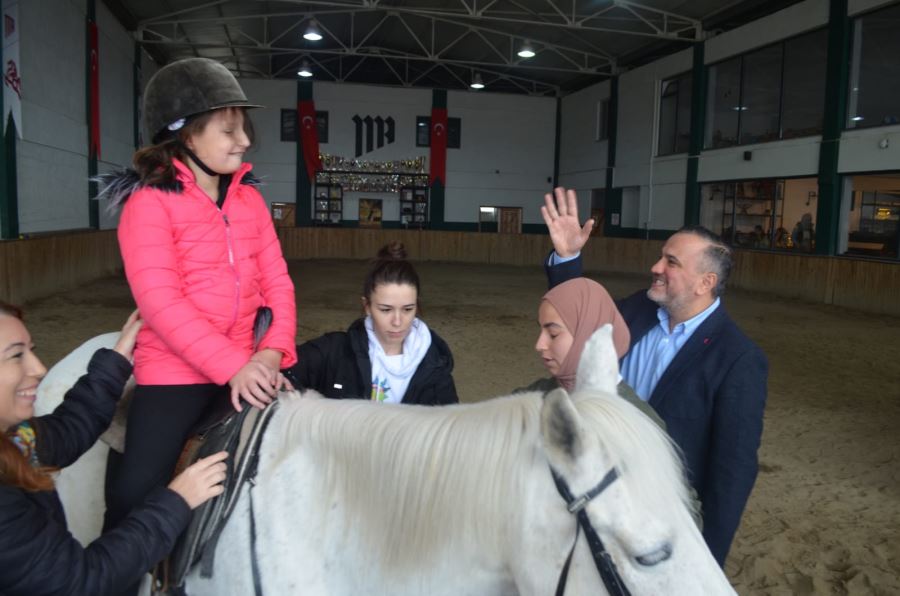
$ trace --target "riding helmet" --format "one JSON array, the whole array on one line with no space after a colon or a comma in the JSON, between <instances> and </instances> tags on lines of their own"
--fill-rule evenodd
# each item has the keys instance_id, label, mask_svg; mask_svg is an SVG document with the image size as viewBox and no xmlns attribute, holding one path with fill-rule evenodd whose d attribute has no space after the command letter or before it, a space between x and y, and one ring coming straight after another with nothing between
<instances>
[{"instance_id":1,"label":"riding helmet","mask_svg":"<svg viewBox=\"0 0 900 596\"><path fill-rule=\"evenodd\" d=\"M239 107L254 108L263 106L250 103L233 74L222 63L206 58L188 58L168 64L155 73L146 86L143 99L143 118L145 128L153 143L160 142L167 135L181 128L187 118L216 109L228 107Z\"/></svg>"}]
</instances>

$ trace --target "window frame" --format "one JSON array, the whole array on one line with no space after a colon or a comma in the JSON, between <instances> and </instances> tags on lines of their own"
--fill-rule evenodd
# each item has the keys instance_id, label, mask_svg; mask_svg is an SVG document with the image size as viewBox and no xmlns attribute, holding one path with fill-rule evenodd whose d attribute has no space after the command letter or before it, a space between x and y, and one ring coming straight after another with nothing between
<instances>
[{"instance_id":1,"label":"window frame","mask_svg":"<svg viewBox=\"0 0 900 596\"><path fill-rule=\"evenodd\" d=\"M780 45L782 49L781 54L781 73L778 91L779 95L778 106L778 138L771 141L742 142L743 128L742 110L738 110L738 118L736 136L736 140L734 144L718 147L707 145L704 137L703 151L715 150L773 142L820 136L824 128L824 120L820 132L802 136L784 137L784 109L785 67L787 51L787 43L801 37L821 32L826 27L817 27L783 39L756 47L751 50L730 56L704 66L708 74L708 69L735 59L739 59L740 68L738 106L743 108L744 102L744 85L745 81L744 62L747 56L771 47ZM708 86L705 92L707 116L711 105L711 99Z\"/></svg>"},{"instance_id":2,"label":"window frame","mask_svg":"<svg viewBox=\"0 0 900 596\"><path fill-rule=\"evenodd\" d=\"M681 87L681 80L686 79L692 87L693 83L693 72L689 70L662 80L659 93L660 103L660 108L657 115L657 120L656 157L663 157L675 155L686 154L690 152L690 148L686 151L677 151L679 98ZM662 120L662 99L669 96L663 94L662 91L666 84L674 81L679 81L678 88L675 92L675 110L674 108L675 120L672 129L675 136L672 143L673 151L665 153L661 152L660 145L661 138L659 133L662 128L661 124ZM689 114L689 121L688 130L690 131L693 124ZM692 94L693 96L693 89L691 89Z\"/></svg>"}]
</instances>

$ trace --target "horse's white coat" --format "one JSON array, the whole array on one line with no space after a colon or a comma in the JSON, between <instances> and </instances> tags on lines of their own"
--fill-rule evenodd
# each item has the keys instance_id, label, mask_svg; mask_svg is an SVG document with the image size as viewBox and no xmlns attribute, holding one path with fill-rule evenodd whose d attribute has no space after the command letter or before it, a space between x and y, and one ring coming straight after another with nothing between
<instances>
[{"instance_id":1,"label":"horse's white coat","mask_svg":"<svg viewBox=\"0 0 900 596\"><path fill-rule=\"evenodd\" d=\"M56 487L62 501L71 533L85 546L101 533L103 513L105 509L103 487L108 447L99 441L73 464L60 472L56 479ZM35 409L37 416L49 413L61 403L65 394L86 371L91 357L99 348L112 348L119 337L118 331L94 337L81 345L51 368L39 385Z\"/></svg>"},{"instance_id":2,"label":"horse's white coat","mask_svg":"<svg viewBox=\"0 0 900 596\"><path fill-rule=\"evenodd\" d=\"M581 387L571 398L562 391L502 398L476 404L434 408L326 400L314 394L286 395L263 441L258 481L252 493L258 539L257 551L264 593L326 595L364 594L419 595L551 595L575 532L575 521L556 492L547 467L551 462L577 495L593 487L614 464L622 476L587 508L591 521L605 542L632 594L734 594L725 577L709 553L688 511L683 475L670 442L644 415L608 391L618 376L609 330L601 330L585 349L578 376L606 392ZM187 583L189 594L253 594L250 566L250 499L246 487L216 550L215 576L207 581L194 572ZM605 593L583 537L579 539L570 572L567 595ZM667 544L672 557L654 566L642 566L635 558L659 552ZM80 514L69 504L70 519L94 509L96 500L79 500ZM99 491L103 467L80 482Z\"/></svg>"}]
</instances>

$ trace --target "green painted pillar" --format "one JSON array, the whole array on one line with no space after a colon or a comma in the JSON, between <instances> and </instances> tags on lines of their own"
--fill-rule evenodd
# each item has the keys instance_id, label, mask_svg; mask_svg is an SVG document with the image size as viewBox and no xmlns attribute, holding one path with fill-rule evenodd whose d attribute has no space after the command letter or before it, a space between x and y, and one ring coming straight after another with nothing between
<instances>
[{"instance_id":1,"label":"green painted pillar","mask_svg":"<svg viewBox=\"0 0 900 596\"><path fill-rule=\"evenodd\" d=\"M439 178L430 184L430 204L429 208L430 212L430 228L435 229L445 229L445 188L444 184ZM432 95L432 109L447 109L448 104L447 97L447 91L444 89L434 89Z\"/></svg>"},{"instance_id":2,"label":"green painted pillar","mask_svg":"<svg viewBox=\"0 0 900 596\"><path fill-rule=\"evenodd\" d=\"M98 185L95 179L98 173L98 158L96 147L92 141L92 131L95 125L92 107L94 98L92 84L92 60L99 57L92 57L91 36L92 27L96 27L96 0L87 0L87 12L85 32L85 59L86 119L88 130L88 203L89 227L93 229L99 229L99 204L95 198L98 193Z\"/></svg>"},{"instance_id":3,"label":"green painted pillar","mask_svg":"<svg viewBox=\"0 0 900 596\"><path fill-rule=\"evenodd\" d=\"M133 64L133 143L135 150L139 149L141 145L141 138L140 103L142 95L142 53L140 43L135 41L134 47Z\"/></svg>"},{"instance_id":4,"label":"green painted pillar","mask_svg":"<svg viewBox=\"0 0 900 596\"><path fill-rule=\"evenodd\" d=\"M19 236L19 224L17 184L16 147L17 134L16 125L10 112L7 122L6 131L1 145L3 154L1 161L2 165L2 182L0 182L0 218L0 239L12 239ZM0 103L0 111L4 108Z\"/></svg>"},{"instance_id":5,"label":"green painted pillar","mask_svg":"<svg viewBox=\"0 0 900 596\"><path fill-rule=\"evenodd\" d=\"M557 96L556 101L555 130L554 161L552 183L553 189L559 185L560 148L561 138L561 119L562 115L561 98Z\"/></svg>"},{"instance_id":6,"label":"green painted pillar","mask_svg":"<svg viewBox=\"0 0 900 596\"><path fill-rule=\"evenodd\" d=\"M849 59L851 45L850 20L848 16L848 0L830 0L828 31L828 41L825 88L830 91L825 94L822 139L820 149L818 179L819 193L816 221L816 254L834 255L837 247L842 196L842 178L838 172L838 162L841 133L844 128L848 93Z\"/></svg>"},{"instance_id":7,"label":"green painted pillar","mask_svg":"<svg viewBox=\"0 0 900 596\"><path fill-rule=\"evenodd\" d=\"M603 232L604 236L617 235L615 231L622 226L612 226L612 215L616 214L621 218L621 189L614 189L614 169L616 161L617 124L619 76L616 75L610 78L610 93L607 114L607 157L604 200L604 228Z\"/></svg>"},{"instance_id":8,"label":"green painted pillar","mask_svg":"<svg viewBox=\"0 0 900 596\"><path fill-rule=\"evenodd\" d=\"M4 138L0 145L0 239L10 239L18 236L18 221L15 155L15 131L14 122L10 113ZM0 93L0 115L4 114L5 107L3 101L3 93ZM0 64L4 64L2 52L4 50L0 42ZM0 116L0 125L2 125L2 116Z\"/></svg>"},{"instance_id":9,"label":"green painted pillar","mask_svg":"<svg viewBox=\"0 0 900 596\"><path fill-rule=\"evenodd\" d=\"M314 180L310 180L304 160L299 117L296 126L296 187L295 224L298 228L312 225L312 197ZM297 106L303 101L309 101L313 99L313 85L311 81L297 80Z\"/></svg>"},{"instance_id":10,"label":"green painted pillar","mask_svg":"<svg viewBox=\"0 0 900 596\"><path fill-rule=\"evenodd\" d=\"M707 93L706 70L704 62L704 42L696 42L693 47L692 81L691 92L691 126L685 191L684 225L698 225L700 221L701 189L698 181L699 161L703 146L705 129L706 97Z\"/></svg>"}]
</instances>

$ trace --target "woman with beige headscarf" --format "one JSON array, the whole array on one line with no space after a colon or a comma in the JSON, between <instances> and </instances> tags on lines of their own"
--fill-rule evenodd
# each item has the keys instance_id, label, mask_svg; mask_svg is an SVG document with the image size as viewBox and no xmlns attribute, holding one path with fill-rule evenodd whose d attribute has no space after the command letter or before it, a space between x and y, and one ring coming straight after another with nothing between
<instances>
[{"instance_id":1,"label":"woman with beige headscarf","mask_svg":"<svg viewBox=\"0 0 900 596\"><path fill-rule=\"evenodd\" d=\"M608 323L613 326L613 339L618 358L623 358L630 346L630 334L627 326L610 295L601 284L586 278L577 278L558 285L546 293L541 300L538 315L540 334L535 347L552 378L541 379L518 391L548 391L561 386L570 392L574 389L578 364L586 342L597 329ZM619 395L641 410L663 428L664 424L649 405L642 401L628 384L620 379L618 390Z\"/></svg>"}]
</instances>

